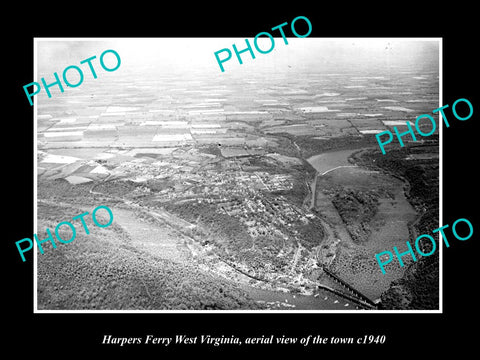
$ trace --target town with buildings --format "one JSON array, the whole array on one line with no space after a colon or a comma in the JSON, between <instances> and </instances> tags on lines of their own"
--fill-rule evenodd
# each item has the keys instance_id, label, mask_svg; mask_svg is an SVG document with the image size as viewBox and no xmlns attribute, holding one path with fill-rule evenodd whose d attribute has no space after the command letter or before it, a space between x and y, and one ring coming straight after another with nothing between
<instances>
[{"instance_id":1,"label":"town with buildings","mask_svg":"<svg viewBox=\"0 0 480 360\"><path fill-rule=\"evenodd\" d=\"M330 71L291 74L286 78L283 72L225 77L197 74L158 73L143 77L137 72L120 69L109 77L57 95L54 100L39 96L36 119L37 179L39 185L66 180L71 187L89 188L90 193L101 194L156 214L163 211L183 221L196 243L209 249L220 259L250 278L254 287L273 291L280 289L320 299L317 285L322 266L354 258L352 240L345 240L342 248L338 239L345 226L328 212L339 189L331 187L322 195L312 185L319 171L308 162L309 157L326 151L352 149L357 150L375 147L375 134L415 119L415 115L438 107L438 72L404 67L392 72L349 69L340 73ZM343 179L363 176L356 164L331 162L322 165L326 171L343 166ZM348 301L337 299L331 306L348 306ZM325 279L323 285L335 287L331 280ZM75 203L80 200L64 198L63 202ZM174 221L168 225L185 231ZM380 298L380 291L371 290L375 298ZM350 191L357 191L354 185L348 184ZM328 263L322 262L329 250Z\"/></svg>"}]
</instances>

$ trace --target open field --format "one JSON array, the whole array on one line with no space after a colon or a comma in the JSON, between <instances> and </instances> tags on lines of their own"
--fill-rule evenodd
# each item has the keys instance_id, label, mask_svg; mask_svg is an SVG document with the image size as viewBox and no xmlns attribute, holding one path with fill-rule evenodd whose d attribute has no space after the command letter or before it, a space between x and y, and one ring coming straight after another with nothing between
<instances>
[{"instance_id":1,"label":"open field","mask_svg":"<svg viewBox=\"0 0 480 360\"><path fill-rule=\"evenodd\" d=\"M438 191L425 191L439 181L437 132L425 143L406 141L407 147L381 157L374 135L398 125L400 132L417 117L438 107L438 54L434 46L425 45L422 61L380 57L358 65L351 56L311 64L311 68L294 64L250 71L248 66L224 74L146 65L131 68L127 67L48 98L42 93L37 96L37 149L38 231L103 204L111 207L115 218L113 227L99 229L38 257L38 309L232 309L344 309L355 310L360 305L336 292L345 291L321 270L325 266L373 300L381 299L386 308L410 308L435 307L435 296L408 281L416 267L392 267L382 276L374 257L375 253L403 244L416 232L429 231L438 211ZM393 286L402 286L402 291L419 293L410 304L391 292ZM45 69L52 64L40 63Z\"/></svg>"}]
</instances>

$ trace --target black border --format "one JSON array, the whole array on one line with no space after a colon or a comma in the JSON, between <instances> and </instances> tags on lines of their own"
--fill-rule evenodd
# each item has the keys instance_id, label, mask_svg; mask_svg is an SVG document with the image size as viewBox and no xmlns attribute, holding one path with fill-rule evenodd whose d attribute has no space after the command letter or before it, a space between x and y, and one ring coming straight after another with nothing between
<instances>
[{"instance_id":1,"label":"black border","mask_svg":"<svg viewBox=\"0 0 480 360\"><path fill-rule=\"evenodd\" d=\"M176 334L257 336L275 334L299 337L311 334L326 336L340 336L387 335L387 341L384 345L366 346L294 346L232 347L236 353L267 351L326 354L326 350L338 353L348 350L388 356L398 352L405 356L424 354L432 355L452 347L466 351L474 346L474 332L467 326L475 311L475 259L478 248L478 216L472 209L479 192L475 186L476 172L475 140L480 107L475 87L478 76L475 30L474 8L462 3L449 4L427 9L405 3L385 3L382 8L360 2L353 6L346 3L325 5L317 2L296 7L291 3L260 4L250 5L243 2L212 5L182 3L179 10L168 3L110 3L105 10L90 4L50 7L43 4L25 5L25 9L8 8L13 20L2 24L7 50L2 57L7 84L3 89L4 105L8 110L5 118L4 150L5 172L6 216L3 245L7 286L3 296L8 348L22 352L29 348L52 357L79 354L99 354L134 353L146 351L161 357L187 351L214 353L232 348L223 346L217 347L104 346L100 344L104 335L142 337L146 335L171 336ZM456 219L464 217L472 222L476 231L468 242L455 241L449 249L444 249L443 264L444 314L125 314L33 314L33 257L29 255L25 264L20 261L14 241L33 235L33 108L29 107L22 86L33 80L33 37L40 37L250 37L300 15L309 17L313 28L311 37L443 37L443 104L452 104L457 98L468 98L474 106L474 116L466 122L452 121L449 129L444 128L443 169L443 216L445 224L452 224Z\"/></svg>"}]
</instances>

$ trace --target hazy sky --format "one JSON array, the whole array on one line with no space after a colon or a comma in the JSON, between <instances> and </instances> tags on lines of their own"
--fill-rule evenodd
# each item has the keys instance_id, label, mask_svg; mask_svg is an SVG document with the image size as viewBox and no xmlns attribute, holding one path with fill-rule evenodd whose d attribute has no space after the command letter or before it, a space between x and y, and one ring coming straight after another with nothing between
<instances>
[{"instance_id":1,"label":"hazy sky","mask_svg":"<svg viewBox=\"0 0 480 360\"><path fill-rule=\"evenodd\" d=\"M275 38L275 47L269 54L261 54L254 48L253 39L249 39L256 57L254 60L248 52L242 54L243 65L239 64L232 48L234 43L240 51L246 47L245 38L116 38L96 40L72 39L65 38L55 39L37 39L38 77L51 74L55 70L60 76L65 66L76 65L88 71L88 64L80 65L80 61L96 55L96 67L101 68L98 59L103 51L112 49L118 52L122 60L121 68L125 71L141 71L146 68L152 68L159 72L177 71L186 73L202 71L220 76L234 72L238 75L245 73L253 74L265 71L282 71L288 68L312 71L332 71L336 68L343 69L369 69L374 71L376 67L417 67L425 66L433 71L438 71L439 43L437 39L416 40L391 38L287 38L289 45L285 44L283 38ZM213 52L229 47L233 57L223 64L225 72L221 72ZM269 38L260 38L259 46L267 50L270 46ZM227 55L223 52L222 58Z\"/></svg>"}]
</instances>

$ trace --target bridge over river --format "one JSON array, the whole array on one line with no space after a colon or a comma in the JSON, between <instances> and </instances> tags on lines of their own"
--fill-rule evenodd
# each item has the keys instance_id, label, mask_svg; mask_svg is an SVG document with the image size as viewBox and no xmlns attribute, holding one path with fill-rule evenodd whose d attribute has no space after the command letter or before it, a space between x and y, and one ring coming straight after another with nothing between
<instances>
[{"instance_id":1,"label":"bridge over river","mask_svg":"<svg viewBox=\"0 0 480 360\"><path fill-rule=\"evenodd\" d=\"M375 260L375 254L397 245L400 250L405 246L405 242L412 236L412 228L419 216L406 197L409 190L409 185L406 180L386 173L365 168L352 161L352 155L366 149L362 148L354 148L325 152L306 159L318 172L311 184L311 199L307 198L305 203L310 205L310 209L315 210L322 221L326 235L317 254L317 260L320 266L326 266L325 275L337 282L350 293L371 306L376 305L367 299L377 299L389 287L390 283L403 275L405 268L392 266L388 273L383 276ZM352 216L343 218L339 213L338 204L331 202L335 196L349 198L356 207L345 209L351 212ZM355 205L356 194L368 194L378 200L373 210L361 202ZM370 218L355 219L355 214L361 215L367 210L373 213ZM352 232L364 228L368 230L353 237Z\"/></svg>"}]
</instances>

